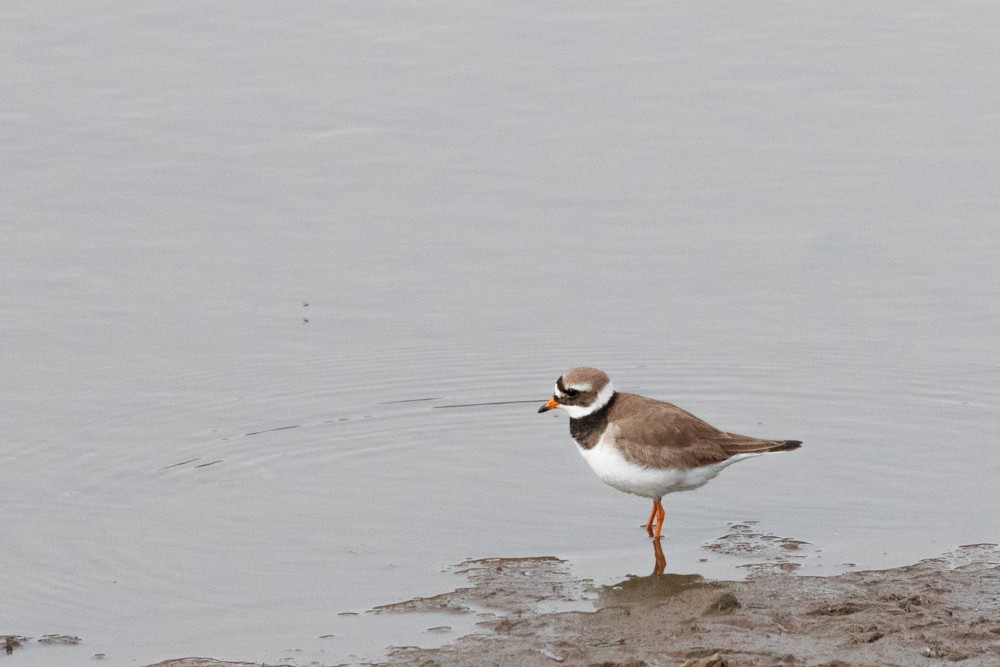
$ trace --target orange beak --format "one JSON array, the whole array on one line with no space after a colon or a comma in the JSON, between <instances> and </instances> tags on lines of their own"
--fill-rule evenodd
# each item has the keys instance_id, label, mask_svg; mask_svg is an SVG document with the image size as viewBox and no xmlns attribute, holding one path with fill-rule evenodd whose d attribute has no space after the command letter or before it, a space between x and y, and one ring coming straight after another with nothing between
<instances>
[{"instance_id":1,"label":"orange beak","mask_svg":"<svg viewBox=\"0 0 1000 667\"><path fill-rule=\"evenodd\" d=\"M546 404L539 408L538 413L542 413L558 407L559 404L557 402L555 396L554 396L548 400Z\"/></svg>"}]
</instances>

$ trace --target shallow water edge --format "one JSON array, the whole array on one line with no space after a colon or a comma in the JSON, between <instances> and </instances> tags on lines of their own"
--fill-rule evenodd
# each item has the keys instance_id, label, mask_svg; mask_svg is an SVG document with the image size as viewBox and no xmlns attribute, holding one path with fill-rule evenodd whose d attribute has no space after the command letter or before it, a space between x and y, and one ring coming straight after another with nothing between
<instances>
[{"instance_id":1,"label":"shallow water edge","mask_svg":"<svg viewBox=\"0 0 1000 667\"><path fill-rule=\"evenodd\" d=\"M474 617L475 631L439 647L395 646L378 662L362 659L333 663L389 666L602 664L607 665L681 665L685 667L747 667L760 664L807 665L906 665L928 658L946 660L972 667L995 665L1000 652L1000 624L995 615L995 592L1000 584L1000 548L993 543L961 546L939 557L898 568L852 572L826 577L792 575L782 566L755 569L745 581L709 580L697 574L657 574L629 577L617 583L599 586L573 575L567 562L551 556L477 559L454 566L470 584L448 592L380 606L368 613L434 619L444 615ZM243 667L262 663L190 657L165 660L147 667ZM8 650L52 650L55 642L64 650L81 642L40 641L36 647L28 637L4 636ZM438 625L427 632L447 633L453 628Z\"/></svg>"}]
</instances>

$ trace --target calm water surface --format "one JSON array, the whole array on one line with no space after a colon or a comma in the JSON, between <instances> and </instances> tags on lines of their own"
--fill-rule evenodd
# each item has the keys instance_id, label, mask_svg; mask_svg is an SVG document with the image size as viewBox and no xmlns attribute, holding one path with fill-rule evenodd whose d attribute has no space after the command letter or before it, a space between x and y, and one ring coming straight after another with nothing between
<instances>
[{"instance_id":1,"label":"calm water surface","mask_svg":"<svg viewBox=\"0 0 1000 667\"><path fill-rule=\"evenodd\" d=\"M1000 309L1000 188L1000 10L988 3L840 3L835 7L635 3L544 6L514 2L487 9L460 3L246 3L6 3L0 9L0 159L2 419L0 423L0 633L79 635L80 647L21 649L11 664L44 665L106 653L105 665L136 665L187 655L305 664L375 657L387 645L451 640L429 632L439 619L338 615L461 585L448 567L470 557L555 555L601 584L650 571L653 559L641 528L649 502L602 486L575 451L563 415L536 415L536 404L447 405L545 399L556 376L574 364L604 367L620 388L671 400L727 430L806 441L799 452L741 463L698 492L668 497L666 550L671 572L740 577L743 561L702 549L737 520L759 520L762 530L812 543L801 571L819 574L913 562L967 542L999 541Z\"/></svg>"}]
</instances>

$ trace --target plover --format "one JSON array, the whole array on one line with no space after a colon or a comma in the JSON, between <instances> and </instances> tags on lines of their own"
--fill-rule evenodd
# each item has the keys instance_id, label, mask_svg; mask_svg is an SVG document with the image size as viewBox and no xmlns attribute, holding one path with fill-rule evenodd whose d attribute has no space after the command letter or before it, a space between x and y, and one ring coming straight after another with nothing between
<instances>
[{"instance_id":1,"label":"plover","mask_svg":"<svg viewBox=\"0 0 1000 667\"><path fill-rule=\"evenodd\" d=\"M653 499L653 508L646 525L650 537L660 538L665 513L661 501L666 494L700 488L731 464L760 454L798 449L802 441L761 439L722 431L673 404L630 393L616 392L607 374L595 368L582 367L571 369L556 380L554 395L537 412L561 408L569 414L571 434L588 464L601 480L618 490Z\"/></svg>"}]
</instances>

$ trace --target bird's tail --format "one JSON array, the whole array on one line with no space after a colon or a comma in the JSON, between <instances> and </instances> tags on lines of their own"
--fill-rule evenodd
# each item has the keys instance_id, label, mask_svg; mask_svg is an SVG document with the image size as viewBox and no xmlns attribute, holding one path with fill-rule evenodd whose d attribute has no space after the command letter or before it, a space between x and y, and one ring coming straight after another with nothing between
<instances>
[{"instance_id":1,"label":"bird's tail","mask_svg":"<svg viewBox=\"0 0 1000 667\"><path fill-rule=\"evenodd\" d=\"M739 436L735 434L728 434L733 438L723 443L726 453L730 456L741 454L758 454L787 451L798 449L802 443L797 440L767 440L750 438L746 436Z\"/></svg>"},{"instance_id":2,"label":"bird's tail","mask_svg":"<svg viewBox=\"0 0 1000 667\"><path fill-rule=\"evenodd\" d=\"M802 442L797 440L786 440L782 441L778 441L776 445L772 448L766 451L773 452L789 451L792 450L797 449L801 446Z\"/></svg>"}]
</instances>

